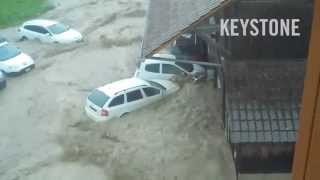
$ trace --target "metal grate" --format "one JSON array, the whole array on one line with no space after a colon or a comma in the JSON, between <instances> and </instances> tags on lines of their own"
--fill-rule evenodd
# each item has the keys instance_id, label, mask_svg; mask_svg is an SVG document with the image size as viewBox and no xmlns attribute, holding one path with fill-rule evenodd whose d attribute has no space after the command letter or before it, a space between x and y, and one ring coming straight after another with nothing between
<instances>
[{"instance_id":1,"label":"metal grate","mask_svg":"<svg viewBox=\"0 0 320 180\"><path fill-rule=\"evenodd\" d=\"M229 140L233 143L278 143L295 142L297 133L300 107L300 101L302 94L304 74L304 62L293 61L281 62L231 62L224 64L226 85L225 90L226 94L225 101L225 118L229 135Z\"/></svg>"},{"instance_id":2,"label":"metal grate","mask_svg":"<svg viewBox=\"0 0 320 180\"><path fill-rule=\"evenodd\" d=\"M295 142L296 138L296 133L298 128L298 124L299 102L295 101L276 101L273 103L249 102L244 104L242 100L231 100L229 99L227 103L227 116L229 123L230 137L230 141L233 143L266 142Z\"/></svg>"}]
</instances>

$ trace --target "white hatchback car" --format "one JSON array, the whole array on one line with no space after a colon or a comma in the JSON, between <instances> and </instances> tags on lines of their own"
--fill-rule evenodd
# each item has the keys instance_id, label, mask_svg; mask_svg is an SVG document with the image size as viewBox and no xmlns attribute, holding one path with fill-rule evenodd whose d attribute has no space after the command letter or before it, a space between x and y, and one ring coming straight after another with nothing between
<instances>
[{"instance_id":1,"label":"white hatchback car","mask_svg":"<svg viewBox=\"0 0 320 180\"><path fill-rule=\"evenodd\" d=\"M6 42L0 44L0 71L1 71L7 74L13 74L30 71L35 65L33 59L28 55L22 52L16 47Z\"/></svg>"},{"instance_id":2,"label":"white hatchback car","mask_svg":"<svg viewBox=\"0 0 320 180\"><path fill-rule=\"evenodd\" d=\"M78 31L74 30L63 24L55 21L47 20L32 20L24 23L18 30L18 34L20 39L23 40L29 39L33 40L36 39L42 41L40 42L55 43L59 43L64 44L76 42L81 42L83 39L82 35Z\"/></svg>"},{"instance_id":3,"label":"white hatchback car","mask_svg":"<svg viewBox=\"0 0 320 180\"><path fill-rule=\"evenodd\" d=\"M171 81L163 80L159 80L147 81L137 78L130 78L111 83L93 90L88 97L86 103L85 110L90 119L100 122L101 121L105 121L117 117L121 117L133 111L156 101L162 98L179 90L179 86Z\"/></svg>"},{"instance_id":4,"label":"white hatchback car","mask_svg":"<svg viewBox=\"0 0 320 180\"><path fill-rule=\"evenodd\" d=\"M160 79L171 80L177 77L184 77L189 76L196 80L206 77L206 72L205 68L199 65L195 64L191 64L171 61L167 61L161 60L162 59L160 58L171 59L175 59L177 58L173 55L167 54L156 54L150 59L146 59L145 61L141 63L135 73L135 77L137 77L148 80L155 79Z\"/></svg>"}]
</instances>

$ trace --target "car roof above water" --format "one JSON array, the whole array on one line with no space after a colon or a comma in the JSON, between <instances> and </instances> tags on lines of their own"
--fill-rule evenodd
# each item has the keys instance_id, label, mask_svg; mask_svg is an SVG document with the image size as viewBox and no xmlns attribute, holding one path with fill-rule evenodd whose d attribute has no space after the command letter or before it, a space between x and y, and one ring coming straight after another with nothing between
<instances>
[{"instance_id":1,"label":"car roof above water","mask_svg":"<svg viewBox=\"0 0 320 180\"><path fill-rule=\"evenodd\" d=\"M172 59L176 59L176 56L172 54L155 54L151 57L156 58Z\"/></svg>"},{"instance_id":2,"label":"car roof above water","mask_svg":"<svg viewBox=\"0 0 320 180\"><path fill-rule=\"evenodd\" d=\"M149 84L148 82L138 78L128 78L130 79L125 79L108 84L104 86L98 88L98 90L102 91L103 92L109 96L113 96L120 92L137 87L144 86L148 86Z\"/></svg>"},{"instance_id":3,"label":"car roof above water","mask_svg":"<svg viewBox=\"0 0 320 180\"><path fill-rule=\"evenodd\" d=\"M145 59L144 63L160 63L173 64L176 62L174 61L166 61L162 59L170 59L174 60L177 58L174 55L170 54L154 54L151 58Z\"/></svg>"},{"instance_id":4,"label":"car roof above water","mask_svg":"<svg viewBox=\"0 0 320 180\"><path fill-rule=\"evenodd\" d=\"M162 60L158 59L160 60L156 59L145 59L144 63L147 64L156 64L154 63L161 64L175 64L175 61L168 61Z\"/></svg>"},{"instance_id":5,"label":"car roof above water","mask_svg":"<svg viewBox=\"0 0 320 180\"><path fill-rule=\"evenodd\" d=\"M24 23L23 26L28 25L37 25L47 27L58 23L58 22L50 20L40 19L34 19L36 20L31 20Z\"/></svg>"}]
</instances>

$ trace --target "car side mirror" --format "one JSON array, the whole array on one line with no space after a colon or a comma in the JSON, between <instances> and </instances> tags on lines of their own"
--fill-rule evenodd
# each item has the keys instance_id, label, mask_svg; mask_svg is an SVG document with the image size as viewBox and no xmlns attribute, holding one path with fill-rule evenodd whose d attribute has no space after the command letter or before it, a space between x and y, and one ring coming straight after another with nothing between
<instances>
[{"instance_id":1,"label":"car side mirror","mask_svg":"<svg viewBox=\"0 0 320 180\"><path fill-rule=\"evenodd\" d=\"M50 33L46 33L46 37L47 36L51 37L53 35Z\"/></svg>"}]
</instances>

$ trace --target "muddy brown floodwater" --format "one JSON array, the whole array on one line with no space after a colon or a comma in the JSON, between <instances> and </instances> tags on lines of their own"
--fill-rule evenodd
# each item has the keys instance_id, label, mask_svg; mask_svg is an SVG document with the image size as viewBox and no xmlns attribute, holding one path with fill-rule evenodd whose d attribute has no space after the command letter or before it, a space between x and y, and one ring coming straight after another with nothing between
<instances>
[{"instance_id":1,"label":"muddy brown floodwater","mask_svg":"<svg viewBox=\"0 0 320 180\"><path fill-rule=\"evenodd\" d=\"M38 18L45 18L59 20L82 32L85 38L85 42L74 45L54 45L31 41L18 42L15 32L17 27L13 27L0 30L0 34L8 39L34 58L37 66L34 70L21 76L9 78L8 88L0 92L0 179L7 180L89 180L141 180L145 179L166 180L205 180L209 179L222 180L234 180L234 170L230 153L221 128L220 105L220 96L211 83L186 84L177 94L142 110L132 113L121 119L115 119L106 123L94 123L85 116L83 109L86 97L90 90L96 87L113 81L132 76L140 53L140 42L143 34L147 4L146 0L51 0L55 8Z\"/></svg>"}]
</instances>

